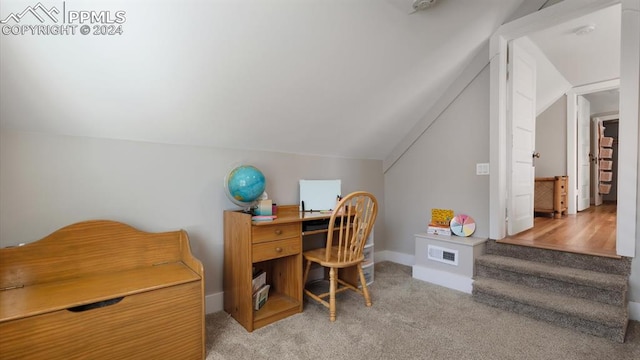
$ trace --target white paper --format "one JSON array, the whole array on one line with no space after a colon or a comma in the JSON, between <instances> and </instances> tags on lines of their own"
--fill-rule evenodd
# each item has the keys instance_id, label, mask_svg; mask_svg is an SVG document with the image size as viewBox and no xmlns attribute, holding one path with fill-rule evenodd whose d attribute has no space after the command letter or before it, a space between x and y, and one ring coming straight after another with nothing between
<instances>
[{"instance_id":1,"label":"white paper","mask_svg":"<svg viewBox=\"0 0 640 360\"><path fill-rule=\"evenodd\" d=\"M335 208L337 196L342 196L341 191L341 180L337 179L338 180L300 180L300 210L302 210L301 202L304 202L304 211L323 211L332 210Z\"/></svg>"}]
</instances>

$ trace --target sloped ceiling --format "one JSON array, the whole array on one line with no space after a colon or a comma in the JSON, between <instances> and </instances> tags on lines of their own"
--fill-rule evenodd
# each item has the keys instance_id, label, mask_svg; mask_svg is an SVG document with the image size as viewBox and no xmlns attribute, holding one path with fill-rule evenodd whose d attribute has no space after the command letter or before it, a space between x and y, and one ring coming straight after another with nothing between
<instances>
[{"instance_id":1,"label":"sloped ceiling","mask_svg":"<svg viewBox=\"0 0 640 360\"><path fill-rule=\"evenodd\" d=\"M0 41L0 125L4 128L84 136L249 149L367 159L384 159L420 119L448 85L452 83L490 36L522 4L523 0L440 0L427 10L411 14L412 0L315 0L175 1L166 0L150 2L82 2L83 6L96 9L127 10L127 20L122 37L87 37L1 36ZM2 7L3 19L10 11L20 11L32 2L15 1Z\"/></svg>"},{"instance_id":2,"label":"sloped ceiling","mask_svg":"<svg viewBox=\"0 0 640 360\"><path fill-rule=\"evenodd\" d=\"M597 82L619 78L620 74L621 5L617 4L544 30L530 35L531 40L537 44L547 57L571 84L575 87L591 84ZM588 26L593 26L593 30L581 35L575 34L578 30Z\"/></svg>"},{"instance_id":3,"label":"sloped ceiling","mask_svg":"<svg viewBox=\"0 0 640 360\"><path fill-rule=\"evenodd\" d=\"M620 74L621 18L621 5L617 4L557 25L532 34L528 37L535 43L572 87L577 87L619 78ZM586 95L587 99L592 103L591 114L614 112L619 109L619 93L617 89L598 92ZM578 30L592 25L592 31L577 35Z\"/></svg>"}]
</instances>

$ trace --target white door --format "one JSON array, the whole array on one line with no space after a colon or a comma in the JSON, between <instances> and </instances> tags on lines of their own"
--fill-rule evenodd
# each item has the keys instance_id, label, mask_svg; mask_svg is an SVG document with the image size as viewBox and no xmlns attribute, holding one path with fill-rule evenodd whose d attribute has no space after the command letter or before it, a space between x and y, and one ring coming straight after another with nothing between
<instances>
[{"instance_id":1,"label":"white door","mask_svg":"<svg viewBox=\"0 0 640 360\"><path fill-rule=\"evenodd\" d=\"M535 142L536 90L536 65L534 57L522 49L516 40L509 43L508 67L508 88L507 121L509 128L507 134L509 151L510 155L507 160L508 172L508 223L507 230L509 236L533 227L534 209L534 175L533 158Z\"/></svg>"},{"instance_id":2,"label":"white door","mask_svg":"<svg viewBox=\"0 0 640 360\"><path fill-rule=\"evenodd\" d=\"M578 185L577 194L578 198L577 205L577 211L581 211L590 207L590 179L591 175L590 170L591 161L590 156L590 102L583 96L577 96L577 164L578 170L577 175Z\"/></svg>"},{"instance_id":3,"label":"white door","mask_svg":"<svg viewBox=\"0 0 640 360\"><path fill-rule=\"evenodd\" d=\"M599 166L598 162L599 156L599 144L600 134L603 133L603 125L602 120L594 119L591 124L591 153L592 155L590 159L591 161L591 195L593 203L596 207L602 204L602 195L600 194L598 186L599 182Z\"/></svg>"}]
</instances>

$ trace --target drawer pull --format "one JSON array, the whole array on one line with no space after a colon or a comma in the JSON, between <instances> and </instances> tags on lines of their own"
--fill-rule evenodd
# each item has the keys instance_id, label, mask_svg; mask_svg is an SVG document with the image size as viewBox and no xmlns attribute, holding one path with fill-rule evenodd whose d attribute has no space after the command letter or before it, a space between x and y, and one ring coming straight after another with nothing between
<instances>
[{"instance_id":1,"label":"drawer pull","mask_svg":"<svg viewBox=\"0 0 640 360\"><path fill-rule=\"evenodd\" d=\"M280 229L276 229L275 232L276 235L280 235L282 234L282 230Z\"/></svg>"},{"instance_id":2,"label":"drawer pull","mask_svg":"<svg viewBox=\"0 0 640 360\"><path fill-rule=\"evenodd\" d=\"M124 297L117 297L119 298L115 298L107 300L97 302L68 308L67 310L73 312L81 312L93 309L100 308L116 304L120 302Z\"/></svg>"},{"instance_id":3,"label":"drawer pull","mask_svg":"<svg viewBox=\"0 0 640 360\"><path fill-rule=\"evenodd\" d=\"M277 247L276 246L275 251L279 253L282 252L283 249L281 247Z\"/></svg>"}]
</instances>

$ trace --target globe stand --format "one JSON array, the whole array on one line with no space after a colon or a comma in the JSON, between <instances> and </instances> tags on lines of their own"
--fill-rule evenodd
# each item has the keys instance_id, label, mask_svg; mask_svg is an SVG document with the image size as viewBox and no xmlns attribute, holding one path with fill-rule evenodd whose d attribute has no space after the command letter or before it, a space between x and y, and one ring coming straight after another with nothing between
<instances>
[{"instance_id":1,"label":"globe stand","mask_svg":"<svg viewBox=\"0 0 640 360\"><path fill-rule=\"evenodd\" d=\"M244 213L253 215L256 208L255 206L252 206L242 209L243 214Z\"/></svg>"}]
</instances>

